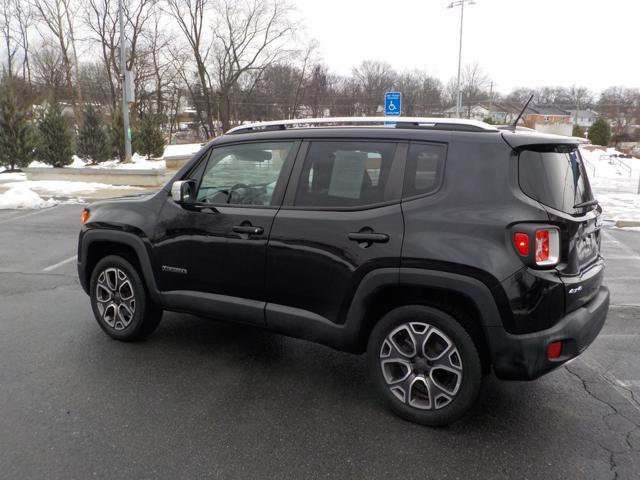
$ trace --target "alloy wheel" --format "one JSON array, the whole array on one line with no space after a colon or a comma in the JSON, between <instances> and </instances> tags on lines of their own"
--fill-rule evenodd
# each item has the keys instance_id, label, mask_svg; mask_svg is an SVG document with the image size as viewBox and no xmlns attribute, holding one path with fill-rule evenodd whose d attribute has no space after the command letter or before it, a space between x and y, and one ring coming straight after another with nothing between
<instances>
[{"instance_id":1,"label":"alloy wheel","mask_svg":"<svg viewBox=\"0 0 640 480\"><path fill-rule=\"evenodd\" d=\"M460 390L463 376L463 367L461 357L455 344L443 331L427 323L421 322L408 322L397 327L383 340L379 355L380 365L384 379L391 393L402 403L421 410L439 410L453 401Z\"/></svg>"},{"instance_id":2,"label":"alloy wheel","mask_svg":"<svg viewBox=\"0 0 640 480\"><path fill-rule=\"evenodd\" d=\"M122 331L130 325L135 313L136 304L135 293L131 281L125 272L119 268L111 267L102 271L98 277L96 285L96 299L98 311L102 320L110 327L117 331Z\"/></svg>"}]
</instances>

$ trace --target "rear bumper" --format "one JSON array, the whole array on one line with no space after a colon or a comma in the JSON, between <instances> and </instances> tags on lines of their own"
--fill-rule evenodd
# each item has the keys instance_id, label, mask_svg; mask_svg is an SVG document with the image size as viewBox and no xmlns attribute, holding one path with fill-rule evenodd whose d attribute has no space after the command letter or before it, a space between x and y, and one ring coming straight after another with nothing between
<instances>
[{"instance_id":1,"label":"rear bumper","mask_svg":"<svg viewBox=\"0 0 640 480\"><path fill-rule=\"evenodd\" d=\"M609 304L609 289L603 285L590 302L566 315L551 328L533 333L518 335L509 334L501 327L486 327L489 346L495 373L498 378L513 380L529 380L534 379L558 367L581 354L593 341L602 329L607 315ZM553 360L547 359L547 348L549 343L563 340L563 346L561 356Z\"/></svg>"}]
</instances>

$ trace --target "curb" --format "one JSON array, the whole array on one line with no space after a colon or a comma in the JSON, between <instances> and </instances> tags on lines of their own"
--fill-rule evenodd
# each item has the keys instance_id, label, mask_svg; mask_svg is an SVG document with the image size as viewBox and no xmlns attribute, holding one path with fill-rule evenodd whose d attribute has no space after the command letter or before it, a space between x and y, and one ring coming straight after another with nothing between
<instances>
[{"instance_id":1,"label":"curb","mask_svg":"<svg viewBox=\"0 0 640 480\"><path fill-rule=\"evenodd\" d=\"M615 226L619 228L630 227L640 227L640 220L618 220L615 222Z\"/></svg>"}]
</instances>

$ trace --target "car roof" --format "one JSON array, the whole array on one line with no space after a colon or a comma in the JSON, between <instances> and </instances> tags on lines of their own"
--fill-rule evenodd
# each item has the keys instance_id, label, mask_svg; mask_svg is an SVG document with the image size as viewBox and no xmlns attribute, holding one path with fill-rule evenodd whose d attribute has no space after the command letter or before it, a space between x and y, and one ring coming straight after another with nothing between
<instances>
[{"instance_id":1,"label":"car roof","mask_svg":"<svg viewBox=\"0 0 640 480\"><path fill-rule=\"evenodd\" d=\"M438 141L449 142L454 137L466 137L470 139L476 135L502 137L511 148L517 148L528 145L547 144L577 144L582 143L580 138L543 133L532 130L519 128L511 130L507 127L496 127L479 121L463 119L417 117L330 117L330 118L282 120L247 124L232 128L224 135L215 139L210 143L219 144L252 141L271 141L308 138L337 139L358 138L374 140Z\"/></svg>"}]
</instances>

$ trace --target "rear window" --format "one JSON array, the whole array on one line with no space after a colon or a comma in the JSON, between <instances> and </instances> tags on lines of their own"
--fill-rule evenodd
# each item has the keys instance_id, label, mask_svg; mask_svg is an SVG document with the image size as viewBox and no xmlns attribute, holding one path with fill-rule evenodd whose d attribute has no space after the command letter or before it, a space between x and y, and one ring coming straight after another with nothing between
<instances>
[{"instance_id":1,"label":"rear window","mask_svg":"<svg viewBox=\"0 0 640 480\"><path fill-rule=\"evenodd\" d=\"M520 186L524 193L547 206L571 214L581 214L595 207L593 206L574 208L577 204L591 200L593 196L582 160L577 148L566 145L544 145L528 147L519 153L519 180Z\"/></svg>"}]
</instances>

